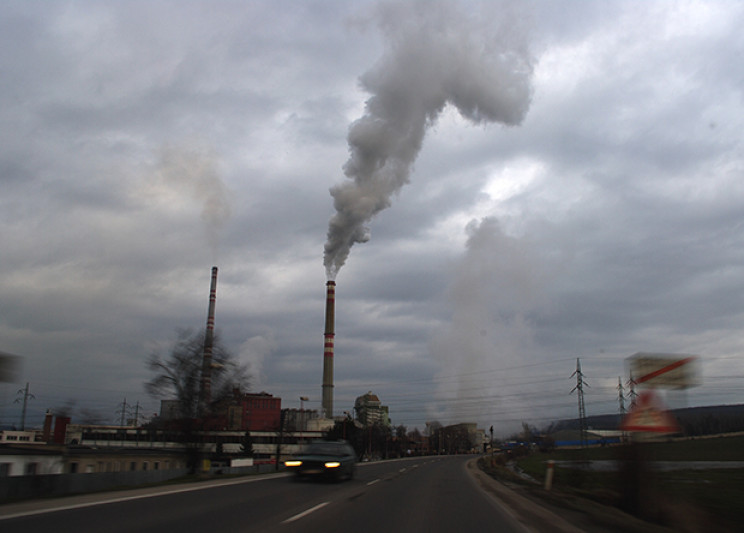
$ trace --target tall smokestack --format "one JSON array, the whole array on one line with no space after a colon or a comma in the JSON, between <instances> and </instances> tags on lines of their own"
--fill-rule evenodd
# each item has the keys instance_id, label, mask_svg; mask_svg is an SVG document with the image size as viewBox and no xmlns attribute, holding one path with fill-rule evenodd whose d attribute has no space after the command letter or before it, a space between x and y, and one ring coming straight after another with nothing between
<instances>
[{"instance_id":1,"label":"tall smokestack","mask_svg":"<svg viewBox=\"0 0 744 533\"><path fill-rule=\"evenodd\" d=\"M203 362L201 380L200 408L202 413L207 409L211 402L211 388L212 354L215 318L216 290L218 269L215 265L212 270L208 312L203 352Z\"/></svg>"},{"instance_id":2,"label":"tall smokestack","mask_svg":"<svg viewBox=\"0 0 744 533\"><path fill-rule=\"evenodd\" d=\"M323 375L322 394L322 408L325 417L330 419L333 415L333 391L334 369L333 365L334 359L334 345L335 297L335 281L327 281L326 309L324 341Z\"/></svg>"},{"instance_id":3,"label":"tall smokestack","mask_svg":"<svg viewBox=\"0 0 744 533\"><path fill-rule=\"evenodd\" d=\"M52 434L53 415L50 409L47 409L43 426L43 442L49 443L51 442Z\"/></svg>"}]
</instances>

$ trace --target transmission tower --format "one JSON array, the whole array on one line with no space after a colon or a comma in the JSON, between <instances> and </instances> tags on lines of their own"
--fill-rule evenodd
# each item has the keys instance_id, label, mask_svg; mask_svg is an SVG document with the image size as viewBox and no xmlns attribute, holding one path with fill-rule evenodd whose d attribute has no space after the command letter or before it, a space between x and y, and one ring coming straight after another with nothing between
<instances>
[{"instance_id":1,"label":"transmission tower","mask_svg":"<svg viewBox=\"0 0 744 533\"><path fill-rule=\"evenodd\" d=\"M34 395L29 393L29 383L27 382L24 389L19 389L17 392L18 395L23 395L23 399L22 401L23 405L22 410L21 427L21 431L25 430L25 424L27 408L27 404L29 399L35 399ZM13 403L18 403L21 401L18 397Z\"/></svg>"},{"instance_id":2,"label":"transmission tower","mask_svg":"<svg viewBox=\"0 0 744 533\"><path fill-rule=\"evenodd\" d=\"M123 427L133 424L135 427L138 426L140 414L140 405L138 400L133 408L130 402L128 404L125 396L123 402L118 405L122 406L115 413L120 416L119 425Z\"/></svg>"},{"instance_id":3,"label":"transmission tower","mask_svg":"<svg viewBox=\"0 0 744 533\"><path fill-rule=\"evenodd\" d=\"M123 427L126 425L126 416L130 414L131 408L127 404L126 396L121 404L121 408L115 413L120 415L120 421L119 425Z\"/></svg>"},{"instance_id":4,"label":"transmission tower","mask_svg":"<svg viewBox=\"0 0 744 533\"><path fill-rule=\"evenodd\" d=\"M619 408L621 416L626 413L625 402L624 389L622 384L621 377L618 377L618 392Z\"/></svg>"},{"instance_id":5,"label":"transmission tower","mask_svg":"<svg viewBox=\"0 0 744 533\"><path fill-rule=\"evenodd\" d=\"M584 400L584 393L583 389L584 385L589 386L584 381L579 358L577 358L577 363L576 370L571 377L576 376L577 380L577 384L571 392L577 391L579 415L580 433L581 446L586 447L586 436L587 428L585 407Z\"/></svg>"},{"instance_id":6,"label":"transmission tower","mask_svg":"<svg viewBox=\"0 0 744 533\"><path fill-rule=\"evenodd\" d=\"M637 394L635 390L636 383L631 370L629 379L627 383L629 390L628 396L630 400L630 408L631 410L635 407L636 403Z\"/></svg>"}]
</instances>

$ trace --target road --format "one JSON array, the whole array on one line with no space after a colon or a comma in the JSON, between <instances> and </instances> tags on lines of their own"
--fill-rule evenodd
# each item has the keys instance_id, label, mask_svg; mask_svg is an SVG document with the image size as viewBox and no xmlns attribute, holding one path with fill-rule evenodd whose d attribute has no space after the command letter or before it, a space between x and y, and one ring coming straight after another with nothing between
<instances>
[{"instance_id":1,"label":"road","mask_svg":"<svg viewBox=\"0 0 744 533\"><path fill-rule=\"evenodd\" d=\"M209 485L187 484L164 488L102 494L84 498L72 498L12 506L0 506L0 529L3 533L49 531L56 533L90 531L113 532L273 532L282 533L305 532L406 532L497 531L507 533L525 531L502 506L479 489L466 470L466 463L472 456L441 456L360 464L355 479L341 483L294 480L286 474L237 478Z\"/></svg>"}]
</instances>

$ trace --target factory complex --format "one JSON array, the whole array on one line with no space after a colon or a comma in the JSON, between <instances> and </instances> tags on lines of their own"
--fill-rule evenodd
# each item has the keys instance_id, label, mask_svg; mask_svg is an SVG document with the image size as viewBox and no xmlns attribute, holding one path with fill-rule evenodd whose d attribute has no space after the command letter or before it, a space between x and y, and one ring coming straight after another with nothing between
<instances>
[{"instance_id":1,"label":"factory complex","mask_svg":"<svg viewBox=\"0 0 744 533\"><path fill-rule=\"evenodd\" d=\"M213 379L220 366L213 356L217 276L217 267L212 267L206 331L198 368L197 402L179 396L179 387L174 387L173 398L162 400L159 414L144 424L122 417L120 425L76 424L67 416L47 411L42 430L0 430L0 479L17 480L12 484L0 482L0 501L9 497L49 495L94 490L115 486L163 481L191 473L247 473L278 469L284 459L296 454L309 442L320 439L341 439L350 441L360 458L370 460L407 455L471 452L482 447L484 432L472 424L426 428L426 436L416 431L405 434L392 431L388 408L372 390L357 397L351 410L335 417L333 403L333 384L335 300L336 281L328 281L326 285L321 411L281 407L281 399L267 392L244 392L238 386L215 394ZM43 482L23 483L21 478L47 480ZM90 474L83 483L77 474Z\"/></svg>"}]
</instances>

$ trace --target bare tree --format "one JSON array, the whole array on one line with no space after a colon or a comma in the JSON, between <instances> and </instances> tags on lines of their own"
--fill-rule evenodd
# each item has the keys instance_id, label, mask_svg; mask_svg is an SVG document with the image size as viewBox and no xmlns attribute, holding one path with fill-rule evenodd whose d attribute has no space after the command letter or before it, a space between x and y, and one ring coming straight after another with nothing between
<instances>
[{"instance_id":1,"label":"bare tree","mask_svg":"<svg viewBox=\"0 0 744 533\"><path fill-rule=\"evenodd\" d=\"M147 366L153 373L153 378L144 385L146 390L152 397L176 400L179 419L193 419L199 416L199 404L204 342L204 332L195 332L191 329L177 330L177 338L168 355L164 357L159 353L153 353L148 360ZM212 387L212 401L205 414L209 414L210 410L222 400L229 397L235 388L247 390L249 379L247 368L239 364L231 353L222 344L217 334L213 339L211 379Z\"/></svg>"}]
</instances>

